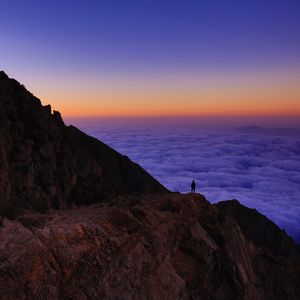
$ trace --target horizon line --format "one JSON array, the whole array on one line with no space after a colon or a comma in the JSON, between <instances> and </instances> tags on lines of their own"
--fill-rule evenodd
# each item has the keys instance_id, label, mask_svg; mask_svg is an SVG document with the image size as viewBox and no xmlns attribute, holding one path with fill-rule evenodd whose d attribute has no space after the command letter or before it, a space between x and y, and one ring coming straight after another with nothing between
<instances>
[{"instance_id":1,"label":"horizon line","mask_svg":"<svg viewBox=\"0 0 300 300\"><path fill-rule=\"evenodd\" d=\"M191 115L168 115L164 114L154 115L147 114L133 115L72 115L64 114L62 113L63 118L244 118L248 117L267 118L274 118L278 117L283 118L281 117L288 118L286 117L299 118L300 114L269 114L271 115L263 114L219 114L203 115L199 114Z\"/></svg>"}]
</instances>

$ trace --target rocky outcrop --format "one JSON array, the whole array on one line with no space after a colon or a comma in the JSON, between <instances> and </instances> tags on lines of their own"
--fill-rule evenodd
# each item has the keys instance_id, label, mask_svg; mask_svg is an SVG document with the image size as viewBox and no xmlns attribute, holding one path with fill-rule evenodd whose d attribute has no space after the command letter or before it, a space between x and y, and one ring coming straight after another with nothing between
<instances>
[{"instance_id":1,"label":"rocky outcrop","mask_svg":"<svg viewBox=\"0 0 300 300\"><path fill-rule=\"evenodd\" d=\"M217 206L209 204L202 196L191 194L187 195L166 194L137 197L118 197L112 204L99 204L66 211L55 211L42 215L37 213L20 216L14 220L3 219L0 229L0 299L177 299L248 299L297 300L300 295L300 256L295 243L293 253L274 253L270 247L258 242L250 236L233 216ZM234 204L244 211L243 215L250 225L253 212L239 204ZM263 235L263 229L253 219L251 226L260 228ZM261 216L256 212L256 218ZM282 246L286 245L283 239Z\"/></svg>"},{"instance_id":2,"label":"rocky outcrop","mask_svg":"<svg viewBox=\"0 0 300 300\"><path fill-rule=\"evenodd\" d=\"M250 209L247 207L243 206L236 200L229 201L223 201L216 204L219 210L227 215L231 215L238 223L246 238L255 241L259 245L267 249L275 255L279 255L286 256L296 254L294 253L298 251L295 247L293 239L289 236L288 236L284 230L279 230L278 226L263 215L259 213L256 209Z\"/></svg>"},{"instance_id":3,"label":"rocky outcrop","mask_svg":"<svg viewBox=\"0 0 300 300\"><path fill-rule=\"evenodd\" d=\"M25 209L34 210L42 212L52 208L67 208L73 205L93 203L106 201L112 197L121 194L134 194L162 192L168 192L165 188L138 165L132 162L129 158L118 153L106 145L95 139L86 135L74 127L65 125L59 113L51 109L50 105L42 106L40 100L35 97L16 81L9 78L4 72L0 72L0 215L9 216L20 214Z\"/></svg>"}]
</instances>

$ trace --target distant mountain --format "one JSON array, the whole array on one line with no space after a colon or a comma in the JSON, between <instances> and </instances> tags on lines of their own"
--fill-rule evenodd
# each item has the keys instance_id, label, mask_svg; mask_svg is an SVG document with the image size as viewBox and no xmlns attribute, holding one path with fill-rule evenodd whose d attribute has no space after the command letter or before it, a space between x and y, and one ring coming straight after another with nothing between
<instances>
[{"instance_id":1,"label":"distant mountain","mask_svg":"<svg viewBox=\"0 0 300 300\"><path fill-rule=\"evenodd\" d=\"M103 143L85 134L74 127L65 125L58 111L52 112L50 105L42 106L40 100L35 97L16 81L9 78L4 72L0 72L0 214L5 215L12 215L19 214L25 209L44 211L50 208L65 208L74 205L95 203L108 200L113 196L120 194L133 194L167 192L165 188L137 164L133 163L129 158L120 154Z\"/></svg>"},{"instance_id":2,"label":"distant mountain","mask_svg":"<svg viewBox=\"0 0 300 300\"><path fill-rule=\"evenodd\" d=\"M58 112L52 112L50 106L42 106L40 101L15 80L9 79L5 73L0 72L0 294L0 300L31 299L55 300L70 299L82 300L91 299L156 299L265 300L300 299L300 253L298 245L272 222L255 210L244 207L236 200L211 205L202 195L171 193L139 166L101 142L84 134L73 126L66 126Z\"/></svg>"},{"instance_id":3,"label":"distant mountain","mask_svg":"<svg viewBox=\"0 0 300 300\"><path fill-rule=\"evenodd\" d=\"M285 136L300 137L300 129L292 128L273 128L261 127L254 125L250 125L252 126L247 126L239 127L237 130L238 132L243 133L259 134L279 136Z\"/></svg>"}]
</instances>

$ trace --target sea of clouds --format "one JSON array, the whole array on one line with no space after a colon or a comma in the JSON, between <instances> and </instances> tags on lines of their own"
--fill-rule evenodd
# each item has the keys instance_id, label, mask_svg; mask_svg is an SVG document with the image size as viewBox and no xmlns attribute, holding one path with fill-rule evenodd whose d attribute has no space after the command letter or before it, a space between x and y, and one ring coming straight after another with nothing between
<instances>
[{"instance_id":1,"label":"sea of clouds","mask_svg":"<svg viewBox=\"0 0 300 300\"><path fill-rule=\"evenodd\" d=\"M296 136L269 134L262 132L242 132L232 129L223 130L214 128L208 129L194 127L178 126L163 127L157 126L106 126L102 125L93 126L78 126L85 132L99 139L139 164L169 189L173 191L189 192L191 181L195 180L197 184L197 192L204 194L209 201L214 202L231 199L238 199L242 204L256 209L268 217L300 242L300 139Z\"/></svg>"}]
</instances>

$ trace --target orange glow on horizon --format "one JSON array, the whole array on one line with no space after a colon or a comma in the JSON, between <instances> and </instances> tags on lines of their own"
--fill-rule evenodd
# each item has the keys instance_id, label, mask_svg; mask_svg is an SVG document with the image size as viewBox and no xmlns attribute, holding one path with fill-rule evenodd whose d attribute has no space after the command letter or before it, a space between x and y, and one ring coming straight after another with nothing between
<instances>
[{"instance_id":1,"label":"orange glow on horizon","mask_svg":"<svg viewBox=\"0 0 300 300\"><path fill-rule=\"evenodd\" d=\"M81 95L71 95L62 101L54 99L57 97L45 97L44 103L51 103L52 107L58 110L65 116L166 116L175 116L182 115L186 116L201 115L205 116L214 115L300 115L300 93L294 90L281 90L279 91L275 89L271 92L263 91L236 91L218 92L212 91L208 92L198 91L179 91L139 93L109 93L100 92L99 95L90 95L87 100L81 101L85 97Z\"/></svg>"},{"instance_id":2,"label":"orange glow on horizon","mask_svg":"<svg viewBox=\"0 0 300 300\"><path fill-rule=\"evenodd\" d=\"M64 81L61 85L53 84L53 89L44 83L44 87L34 91L44 104L51 104L52 108L61 112L64 117L92 117L100 116L104 117L131 116L232 116L300 116L300 77L299 72L287 74L282 71L274 74L259 76L254 75L226 78L196 79L192 77L190 81L186 78L172 82L163 80L151 82L138 80L130 82L97 82L97 80L79 80L68 85Z\"/></svg>"}]
</instances>

